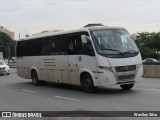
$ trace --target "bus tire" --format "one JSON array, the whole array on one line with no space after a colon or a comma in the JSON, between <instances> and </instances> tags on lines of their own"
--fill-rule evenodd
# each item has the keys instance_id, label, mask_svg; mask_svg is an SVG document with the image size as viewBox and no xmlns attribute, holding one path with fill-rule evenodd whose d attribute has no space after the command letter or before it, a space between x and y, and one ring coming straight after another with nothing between
<instances>
[{"instance_id":1,"label":"bus tire","mask_svg":"<svg viewBox=\"0 0 160 120\"><path fill-rule=\"evenodd\" d=\"M94 93L96 90L97 89L94 85L93 80L90 74L86 73L82 75L81 80L81 86L84 91L90 93Z\"/></svg>"},{"instance_id":2,"label":"bus tire","mask_svg":"<svg viewBox=\"0 0 160 120\"><path fill-rule=\"evenodd\" d=\"M130 90L134 85L134 83L130 84L128 84L120 85L120 87L124 90Z\"/></svg>"},{"instance_id":3,"label":"bus tire","mask_svg":"<svg viewBox=\"0 0 160 120\"><path fill-rule=\"evenodd\" d=\"M31 78L32 76L32 83L36 86L40 85L40 81L38 80L38 76L36 71L32 71Z\"/></svg>"}]
</instances>

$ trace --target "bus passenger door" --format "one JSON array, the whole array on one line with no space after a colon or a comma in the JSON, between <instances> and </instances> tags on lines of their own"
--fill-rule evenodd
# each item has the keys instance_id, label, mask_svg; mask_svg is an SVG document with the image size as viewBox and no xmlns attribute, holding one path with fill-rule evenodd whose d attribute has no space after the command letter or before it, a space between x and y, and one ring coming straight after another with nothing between
<instances>
[{"instance_id":1,"label":"bus passenger door","mask_svg":"<svg viewBox=\"0 0 160 120\"><path fill-rule=\"evenodd\" d=\"M68 56L69 64L69 68L70 78L71 84L80 85L79 71L78 64L78 52L79 46L78 48L79 44L79 35L77 34L73 34L69 36L68 35L69 47Z\"/></svg>"},{"instance_id":2,"label":"bus passenger door","mask_svg":"<svg viewBox=\"0 0 160 120\"><path fill-rule=\"evenodd\" d=\"M79 85L80 84L79 73L78 64L77 57L79 56L75 55L72 55L74 56L70 55L68 56L69 62L69 68L70 78L71 84Z\"/></svg>"}]
</instances>

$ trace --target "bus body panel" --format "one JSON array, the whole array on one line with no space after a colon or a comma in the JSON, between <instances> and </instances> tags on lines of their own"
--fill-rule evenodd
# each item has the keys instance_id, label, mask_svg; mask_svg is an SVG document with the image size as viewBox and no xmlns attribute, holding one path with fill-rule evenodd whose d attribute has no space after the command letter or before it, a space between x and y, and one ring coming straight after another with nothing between
<instances>
[{"instance_id":1,"label":"bus body panel","mask_svg":"<svg viewBox=\"0 0 160 120\"><path fill-rule=\"evenodd\" d=\"M96 56L81 55L79 55L78 58L78 64L80 76L82 73L88 73L92 76L93 82L95 86L98 86L99 84L97 81L97 63Z\"/></svg>"},{"instance_id":2,"label":"bus body panel","mask_svg":"<svg viewBox=\"0 0 160 120\"><path fill-rule=\"evenodd\" d=\"M71 84L80 85L79 71L78 64L78 55L68 55L69 65L69 73Z\"/></svg>"},{"instance_id":3,"label":"bus body panel","mask_svg":"<svg viewBox=\"0 0 160 120\"><path fill-rule=\"evenodd\" d=\"M137 56L129 58L114 58L116 59L112 58L108 58L108 60L110 64L112 67L121 66L135 65L142 63L142 61L140 61L140 57L141 59L140 54L140 52Z\"/></svg>"},{"instance_id":4,"label":"bus body panel","mask_svg":"<svg viewBox=\"0 0 160 120\"><path fill-rule=\"evenodd\" d=\"M143 69L141 57L140 52L137 56L130 58L108 58L98 55L97 56L97 65L100 66L105 66L111 69L112 69L112 71L105 69L107 70L101 69L99 67L98 72L99 70L98 78L100 81L100 85L101 87L110 86L116 85L119 82L126 82L126 84L130 82L131 81L138 82L142 80L141 78L143 71ZM116 67L122 67L126 66L124 67L131 66L135 66L135 70L121 71L117 72L116 69ZM134 77L133 78L129 78L125 80L120 80L119 81L118 76L124 76L128 74L128 75L133 74L134 74Z\"/></svg>"}]
</instances>

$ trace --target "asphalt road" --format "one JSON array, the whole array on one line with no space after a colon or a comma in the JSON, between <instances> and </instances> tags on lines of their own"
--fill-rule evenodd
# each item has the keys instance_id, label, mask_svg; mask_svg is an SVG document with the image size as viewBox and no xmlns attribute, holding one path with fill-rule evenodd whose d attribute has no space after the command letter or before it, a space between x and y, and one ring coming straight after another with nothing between
<instances>
[{"instance_id":1,"label":"asphalt road","mask_svg":"<svg viewBox=\"0 0 160 120\"><path fill-rule=\"evenodd\" d=\"M18 77L16 73L16 69L12 68L10 76L4 75L0 75L0 111L160 111L160 79L156 78L143 78L142 82L135 85L133 89L129 91L124 91L118 86L110 88L103 89L99 89L97 93L91 94L83 92L80 87L67 85L63 85L50 83L43 86L33 86L30 79L25 79ZM115 117L109 118L110 117L104 118L88 117L83 119L89 120L91 119L118 120L139 120L144 119L146 120L155 119L159 120L160 118L143 118L145 117L139 118L119 118ZM65 119L69 120L76 119L78 120L82 118L72 118L44 118L47 119Z\"/></svg>"}]
</instances>

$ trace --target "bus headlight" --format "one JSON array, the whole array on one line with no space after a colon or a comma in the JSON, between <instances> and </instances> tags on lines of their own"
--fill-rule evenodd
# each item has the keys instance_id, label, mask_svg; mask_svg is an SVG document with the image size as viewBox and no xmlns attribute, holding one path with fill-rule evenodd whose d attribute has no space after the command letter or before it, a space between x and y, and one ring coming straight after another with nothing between
<instances>
[{"instance_id":1,"label":"bus headlight","mask_svg":"<svg viewBox=\"0 0 160 120\"><path fill-rule=\"evenodd\" d=\"M104 69L108 71L113 72L112 67L103 66L99 66L100 69Z\"/></svg>"}]
</instances>

